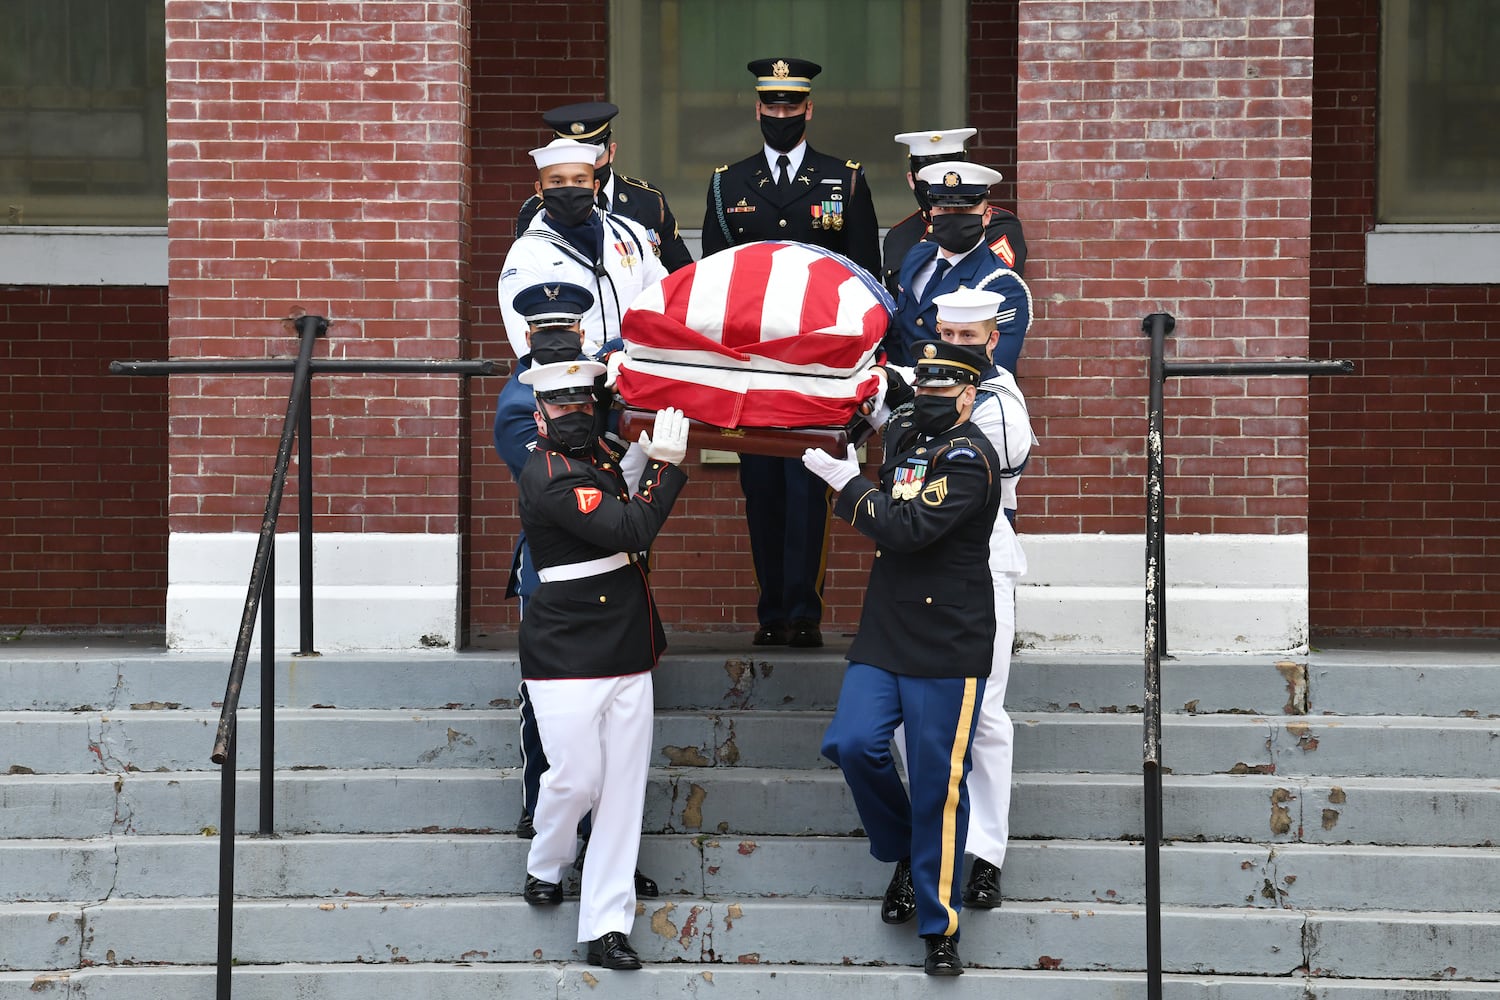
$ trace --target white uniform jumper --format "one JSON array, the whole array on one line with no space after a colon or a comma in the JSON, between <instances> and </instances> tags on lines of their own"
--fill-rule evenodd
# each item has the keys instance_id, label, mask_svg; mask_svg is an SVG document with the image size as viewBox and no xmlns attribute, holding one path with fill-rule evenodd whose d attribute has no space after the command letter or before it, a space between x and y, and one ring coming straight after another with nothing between
<instances>
[{"instance_id":1,"label":"white uniform jumper","mask_svg":"<svg viewBox=\"0 0 1500 1000\"><path fill-rule=\"evenodd\" d=\"M598 266L556 233L545 221L546 212L538 212L524 233L516 239L506 257L499 284L499 299L510 345L518 358L528 354L525 319L512 307L516 294L539 283L569 282L593 291L595 302L582 319L583 352L592 358L604 342L620 336L620 319L639 293L663 279L668 273L653 251L647 232L631 219L594 209L595 215L603 220L603 245Z\"/></svg>"}]
</instances>

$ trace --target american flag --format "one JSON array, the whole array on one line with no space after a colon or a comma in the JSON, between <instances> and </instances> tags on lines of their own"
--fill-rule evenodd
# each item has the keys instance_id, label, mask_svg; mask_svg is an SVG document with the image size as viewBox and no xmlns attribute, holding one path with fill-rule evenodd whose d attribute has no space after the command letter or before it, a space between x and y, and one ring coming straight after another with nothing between
<instances>
[{"instance_id":1,"label":"american flag","mask_svg":"<svg viewBox=\"0 0 1500 1000\"><path fill-rule=\"evenodd\" d=\"M617 389L628 404L650 410L676 405L690 418L721 427L805 427L845 425L859 403L876 394L879 380L869 371L895 307L884 287L846 257L808 244L773 241L732 247L677 271L636 297L621 321L627 356L618 376Z\"/></svg>"}]
</instances>

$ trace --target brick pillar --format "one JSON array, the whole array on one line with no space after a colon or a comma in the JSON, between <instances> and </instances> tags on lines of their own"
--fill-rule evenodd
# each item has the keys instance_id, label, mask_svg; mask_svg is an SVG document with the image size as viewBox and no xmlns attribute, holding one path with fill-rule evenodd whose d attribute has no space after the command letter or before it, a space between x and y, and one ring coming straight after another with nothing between
<instances>
[{"instance_id":1,"label":"brick pillar","mask_svg":"<svg viewBox=\"0 0 1500 1000\"><path fill-rule=\"evenodd\" d=\"M1178 318L1167 356L1179 359L1304 358L1308 351L1312 0L1123 0L1107 4L1021 0L1019 29L1018 202L1032 254L1027 270L1037 311L1021 372L1042 446L1027 474L1022 518L1028 531L1052 534L1031 544L1033 578L1088 597L1087 607L1115 607L1092 591L1111 585L1123 593L1116 618L1107 610L1057 624L1073 633L1128 625L1140 633L1147 341L1139 331L1143 315L1164 310ZM1167 390L1168 558L1173 632L1188 645L1300 645L1306 637L1307 387L1305 378L1199 379L1170 382Z\"/></svg>"},{"instance_id":2,"label":"brick pillar","mask_svg":"<svg viewBox=\"0 0 1500 1000\"><path fill-rule=\"evenodd\" d=\"M333 321L316 357L450 359L467 355L469 148L468 4L464 3L167 0L170 353L177 358L295 356L297 341L279 322L295 308ZM319 648L393 647L454 642L458 638L460 541L466 509L466 389L456 377L318 376L313 385L317 612ZM233 645L290 384L287 377L174 377L170 390L168 642L181 647ZM296 464L280 524L278 630L295 647Z\"/></svg>"}]
</instances>

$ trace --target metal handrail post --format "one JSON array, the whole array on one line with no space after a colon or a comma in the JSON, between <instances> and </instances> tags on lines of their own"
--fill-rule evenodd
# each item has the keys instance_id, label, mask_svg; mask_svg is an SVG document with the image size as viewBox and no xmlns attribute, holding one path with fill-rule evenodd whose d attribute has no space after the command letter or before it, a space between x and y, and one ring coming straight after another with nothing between
<instances>
[{"instance_id":1,"label":"metal handrail post","mask_svg":"<svg viewBox=\"0 0 1500 1000\"><path fill-rule=\"evenodd\" d=\"M216 1000L231 1000L231 985L233 925L235 830L236 802L236 727L232 726L229 733L221 773L221 789L219 875L217 926Z\"/></svg>"},{"instance_id":2,"label":"metal handrail post","mask_svg":"<svg viewBox=\"0 0 1500 1000\"><path fill-rule=\"evenodd\" d=\"M266 588L269 596L263 595L261 614L261 688L259 796L259 833L264 836L274 835L275 716L275 630L276 626L275 547L273 542L267 562Z\"/></svg>"},{"instance_id":3,"label":"metal handrail post","mask_svg":"<svg viewBox=\"0 0 1500 1000\"><path fill-rule=\"evenodd\" d=\"M1147 1000L1162 1000L1162 983L1160 852L1162 838L1161 703L1160 665L1164 649L1165 562L1164 527L1165 501L1164 468L1164 430L1165 338L1176 325L1171 314L1155 313L1146 317L1141 328L1151 336L1148 414L1146 502L1147 510L1146 545L1145 688L1143 711L1143 798L1145 837Z\"/></svg>"},{"instance_id":4,"label":"metal handrail post","mask_svg":"<svg viewBox=\"0 0 1500 1000\"><path fill-rule=\"evenodd\" d=\"M224 700L212 758L215 763L222 763L233 718L237 711L250 642L264 587L269 548L274 544L275 528L283 495L301 397L309 390L311 350L317 337L327 330L327 320L317 316L302 316L295 321L301 340L289 401L267 498L254 562Z\"/></svg>"},{"instance_id":5,"label":"metal handrail post","mask_svg":"<svg viewBox=\"0 0 1500 1000\"><path fill-rule=\"evenodd\" d=\"M309 391L303 398L299 415L298 446L298 485L299 507L298 525L299 547L299 580L300 656L317 655L314 648L313 569L313 445L311 393Z\"/></svg>"}]
</instances>

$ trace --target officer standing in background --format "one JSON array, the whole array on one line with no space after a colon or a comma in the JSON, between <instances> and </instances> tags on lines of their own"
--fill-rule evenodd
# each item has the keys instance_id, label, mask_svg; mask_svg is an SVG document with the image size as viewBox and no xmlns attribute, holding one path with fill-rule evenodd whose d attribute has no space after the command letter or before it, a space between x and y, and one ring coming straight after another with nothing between
<instances>
[{"instance_id":1,"label":"officer standing in background","mask_svg":"<svg viewBox=\"0 0 1500 1000\"><path fill-rule=\"evenodd\" d=\"M1013 373L1031 320L1031 295L1023 279L1001 262L985 243L984 225L989 186L1001 179L998 171L965 161L941 161L920 169L917 180L926 183L932 216L932 238L918 242L905 256L898 279L897 309L883 344L892 365L913 365L912 345L936 335L936 297L963 287L987 289L1003 295L999 320L1000 340L993 357L997 364Z\"/></svg>"},{"instance_id":2,"label":"officer standing in background","mask_svg":"<svg viewBox=\"0 0 1500 1000\"><path fill-rule=\"evenodd\" d=\"M806 126L813 116L811 81L822 69L817 63L793 58L752 60L746 67L756 76L756 114L764 141L763 150L733 164L717 167L710 184L702 230L703 256L730 246L765 240L789 240L817 245L843 254L876 277L879 273L878 227L868 185L860 163L817 152L805 142Z\"/></svg>"},{"instance_id":3,"label":"officer standing in background","mask_svg":"<svg viewBox=\"0 0 1500 1000\"><path fill-rule=\"evenodd\" d=\"M528 603L519 631L519 661L550 763L541 779L523 896L528 905L560 904L562 874L575 860L578 824L592 809L594 833L582 870L577 941L588 941L587 962L612 970L635 970L642 965L627 938L636 916L637 894L632 875L638 855L652 737L653 689L651 673L667 643L638 553L650 547L688 479L679 466L686 452L688 422L678 409L659 410L652 433L641 433L639 445L650 459L636 484L628 485L618 469L620 454L600 440L594 389L606 366L588 360L535 366L517 376L535 390L538 445L522 471L518 492L519 515L535 559L541 583Z\"/></svg>"},{"instance_id":4,"label":"officer standing in background","mask_svg":"<svg viewBox=\"0 0 1500 1000\"><path fill-rule=\"evenodd\" d=\"M915 177L924 166L943 161L966 161L968 157L964 143L978 131L971 127L956 129L904 133L893 136L897 142L905 145L909 149L907 180L920 209L890 228L883 243L883 281L893 296L899 293L898 276L902 262L912 247L931 234L931 212L925 183L919 184ZM989 204L985 227L985 241L1002 264L1023 276L1027 250L1021 222L1013 212Z\"/></svg>"},{"instance_id":5,"label":"officer standing in background","mask_svg":"<svg viewBox=\"0 0 1500 1000\"><path fill-rule=\"evenodd\" d=\"M876 859L897 865L881 909L883 922L899 925L915 917L926 944L925 972L949 977L963 972L958 953L961 866L969 819L966 778L970 768L970 745L991 666L995 629L995 610L988 563L991 533L1000 508L999 458L970 418L985 358L972 348L936 341L919 343L912 415L894 419L887 429L879 483L862 478L853 445L842 461L817 448L806 451L802 461L838 493L836 512L877 543L862 613L834 716L823 739L822 753L841 767ZM904 723L909 796L891 755L892 734Z\"/></svg>"},{"instance_id":6,"label":"officer standing in background","mask_svg":"<svg viewBox=\"0 0 1500 1000\"><path fill-rule=\"evenodd\" d=\"M878 228L868 185L860 163L817 152L806 143L806 127L812 116L811 80L822 70L819 64L796 58L766 58L746 64L756 79L756 113L764 142L762 150L739 162L717 168L708 189L702 234L703 256L734 246L766 240L785 240L814 244L840 253L877 278L879 273ZM796 459L742 454L739 465L752 556L758 585L756 645L821 646L822 597L829 516L829 490Z\"/></svg>"},{"instance_id":7,"label":"officer standing in background","mask_svg":"<svg viewBox=\"0 0 1500 1000\"><path fill-rule=\"evenodd\" d=\"M600 183L596 203L605 211L632 219L646 230L654 251L669 273L693 262L678 229L678 225L663 193L647 181L631 177L613 169L617 146L611 135L611 124L620 109L612 103L599 101L571 104L549 110L541 116L558 137L600 146L604 151L595 164L595 179ZM525 231L542 205L541 196L533 195L521 206L516 225L516 236Z\"/></svg>"}]
</instances>

